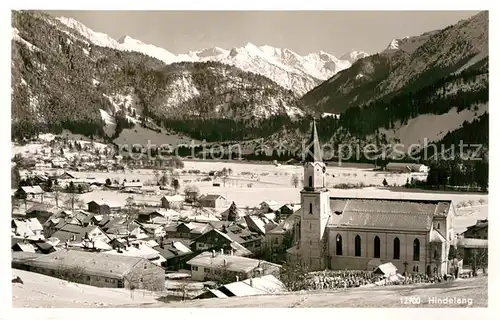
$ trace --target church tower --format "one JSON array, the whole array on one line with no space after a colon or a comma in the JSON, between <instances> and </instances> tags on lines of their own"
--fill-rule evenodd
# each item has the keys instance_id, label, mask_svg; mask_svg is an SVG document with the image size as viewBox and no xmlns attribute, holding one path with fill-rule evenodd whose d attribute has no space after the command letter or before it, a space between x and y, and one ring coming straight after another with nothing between
<instances>
[{"instance_id":1,"label":"church tower","mask_svg":"<svg viewBox=\"0 0 500 320\"><path fill-rule=\"evenodd\" d=\"M322 151L320 147L315 120L312 125L311 137L306 147L306 153L304 167L304 179L303 183L304 187L301 193L301 213L299 254L302 261L311 271L320 270L325 268L326 254L326 243L323 237L328 235L324 232L330 215L329 193L326 187L326 166L322 159Z\"/></svg>"}]
</instances>

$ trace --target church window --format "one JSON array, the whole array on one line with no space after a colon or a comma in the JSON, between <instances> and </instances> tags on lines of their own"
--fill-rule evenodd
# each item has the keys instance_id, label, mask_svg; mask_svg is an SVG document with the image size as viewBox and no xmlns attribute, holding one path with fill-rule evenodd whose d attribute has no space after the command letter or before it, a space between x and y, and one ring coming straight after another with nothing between
<instances>
[{"instance_id":1,"label":"church window","mask_svg":"<svg viewBox=\"0 0 500 320\"><path fill-rule=\"evenodd\" d=\"M440 223L437 223L437 229L440 229Z\"/></svg>"},{"instance_id":2,"label":"church window","mask_svg":"<svg viewBox=\"0 0 500 320\"><path fill-rule=\"evenodd\" d=\"M377 235L374 239L374 258L380 258L380 239Z\"/></svg>"},{"instance_id":3,"label":"church window","mask_svg":"<svg viewBox=\"0 0 500 320\"><path fill-rule=\"evenodd\" d=\"M336 238L336 255L342 256L340 255L342 255L342 238L340 234L338 234Z\"/></svg>"},{"instance_id":4,"label":"church window","mask_svg":"<svg viewBox=\"0 0 500 320\"><path fill-rule=\"evenodd\" d=\"M420 243L418 239L415 239L413 243L413 261L419 261L420 259Z\"/></svg>"},{"instance_id":5,"label":"church window","mask_svg":"<svg viewBox=\"0 0 500 320\"><path fill-rule=\"evenodd\" d=\"M313 206L311 202L309 205L309 214L313 214Z\"/></svg>"},{"instance_id":6,"label":"church window","mask_svg":"<svg viewBox=\"0 0 500 320\"><path fill-rule=\"evenodd\" d=\"M355 256L361 256L361 239L359 235L358 234L355 238Z\"/></svg>"},{"instance_id":7,"label":"church window","mask_svg":"<svg viewBox=\"0 0 500 320\"><path fill-rule=\"evenodd\" d=\"M312 176L309 176L308 180L308 184L311 189L313 186L312 180Z\"/></svg>"},{"instance_id":8,"label":"church window","mask_svg":"<svg viewBox=\"0 0 500 320\"><path fill-rule=\"evenodd\" d=\"M393 242L393 259L400 259L400 241L398 237L396 237Z\"/></svg>"}]
</instances>

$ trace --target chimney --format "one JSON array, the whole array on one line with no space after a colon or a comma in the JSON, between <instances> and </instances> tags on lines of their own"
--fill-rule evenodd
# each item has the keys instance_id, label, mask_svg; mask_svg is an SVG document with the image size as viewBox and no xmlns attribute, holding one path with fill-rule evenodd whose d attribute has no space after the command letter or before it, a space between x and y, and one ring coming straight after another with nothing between
<instances>
[{"instance_id":1,"label":"chimney","mask_svg":"<svg viewBox=\"0 0 500 320\"><path fill-rule=\"evenodd\" d=\"M225 258L223 262L224 267L228 266L227 265L227 261Z\"/></svg>"},{"instance_id":2,"label":"chimney","mask_svg":"<svg viewBox=\"0 0 500 320\"><path fill-rule=\"evenodd\" d=\"M236 282L239 282L239 276L236 276Z\"/></svg>"},{"instance_id":3,"label":"chimney","mask_svg":"<svg viewBox=\"0 0 500 320\"><path fill-rule=\"evenodd\" d=\"M230 254L232 256L234 255L234 251L232 248Z\"/></svg>"},{"instance_id":4,"label":"chimney","mask_svg":"<svg viewBox=\"0 0 500 320\"><path fill-rule=\"evenodd\" d=\"M215 257L216 253L215 254L215 250L212 250L212 257Z\"/></svg>"},{"instance_id":5,"label":"chimney","mask_svg":"<svg viewBox=\"0 0 500 320\"><path fill-rule=\"evenodd\" d=\"M224 251L225 250L221 249L221 255L224 255Z\"/></svg>"},{"instance_id":6,"label":"chimney","mask_svg":"<svg viewBox=\"0 0 500 320\"><path fill-rule=\"evenodd\" d=\"M252 278L248 279L250 280L250 286L253 287L253 282Z\"/></svg>"}]
</instances>

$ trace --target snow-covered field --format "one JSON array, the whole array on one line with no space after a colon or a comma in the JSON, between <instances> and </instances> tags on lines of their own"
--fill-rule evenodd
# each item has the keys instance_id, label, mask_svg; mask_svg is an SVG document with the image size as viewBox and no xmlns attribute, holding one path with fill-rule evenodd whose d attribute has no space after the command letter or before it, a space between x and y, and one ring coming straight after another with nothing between
<instances>
[{"instance_id":1,"label":"snow-covered field","mask_svg":"<svg viewBox=\"0 0 500 320\"><path fill-rule=\"evenodd\" d=\"M184 171L197 169L206 174L180 174L181 186L181 192L186 185L193 185L198 187L201 193L208 194L220 194L228 200L228 206L233 200L239 208L258 206L262 201L273 200L281 204L300 202L301 183L296 189L291 183L292 174L296 174L301 178L303 168L298 166L262 164L248 163L196 161L185 161ZM465 207L457 209L456 232L461 232L474 223L478 219L484 219L488 217L488 194L460 193L428 192L420 190L412 190L412 192L391 190L382 187L382 180L386 178L390 185L395 183L399 185L406 183L407 174L393 174L382 172L375 172L367 169L336 167L328 167L328 171L336 176L327 176L327 183L330 187L330 196L335 197L359 197L405 199L428 199L453 200L456 205L467 203ZM70 172L78 178L94 177L103 181L108 178L122 182L124 178L129 181L138 179L143 182L155 180L153 170L141 169L139 170L128 170L124 172ZM105 190L99 190L83 194L79 198L86 203L93 200L98 201L102 200L112 204L124 206L127 199L131 194ZM220 183L220 187L213 187L213 181L199 181L207 176L206 172L213 170L221 170L225 167L233 171L225 184L220 177L214 181ZM154 195L132 195L136 202L159 204L164 192ZM342 183L356 183L360 182L378 186L359 189L337 189L330 186ZM47 195L44 201L53 202L51 196ZM253 175L241 174L250 171ZM473 208L468 202L473 201Z\"/></svg>"},{"instance_id":2,"label":"snow-covered field","mask_svg":"<svg viewBox=\"0 0 500 320\"><path fill-rule=\"evenodd\" d=\"M24 284L12 283L12 303L14 308L28 308L32 307L45 308L82 308L105 307L117 307L126 306L131 304L138 305L158 302L155 298L159 295L153 293L136 290L132 298L130 291L125 289L105 288L100 288L81 284L73 283L59 279L39 274L16 269L12 269L12 277L20 276Z\"/></svg>"},{"instance_id":3,"label":"snow-covered field","mask_svg":"<svg viewBox=\"0 0 500 320\"><path fill-rule=\"evenodd\" d=\"M234 297L223 299L209 299L175 302L165 305L165 307L190 308L200 307L209 308L245 308L249 307L266 308L326 308L330 307L367 308L438 307L488 307L488 276L470 279L462 279L447 283L439 284L411 285L392 286L371 288L356 288L333 291L312 291L280 295L241 297ZM450 304L446 305L434 303L429 303L429 298L448 299L455 297L465 301L461 304ZM400 301L402 297L417 297L421 300L419 304L404 304ZM470 305L466 304L470 301Z\"/></svg>"},{"instance_id":4,"label":"snow-covered field","mask_svg":"<svg viewBox=\"0 0 500 320\"><path fill-rule=\"evenodd\" d=\"M213 308L252 307L266 308L301 307L435 307L487 307L488 289L488 277L481 277L470 279L462 279L442 284L435 284L395 286L368 288L357 288L334 291L319 291L299 292L281 295L256 296L248 297L237 297L222 299L209 299L166 303L158 301L159 293L143 293L136 290L133 298L127 289L100 288L74 283L34 273L13 269L13 276L20 276L24 284L12 283L12 302L14 308L28 308L32 307L51 308L66 308L119 307L174 307L178 308L203 307ZM472 304L446 305L430 304L428 297L471 299ZM406 296L420 297L420 305L403 305L400 298Z\"/></svg>"}]
</instances>

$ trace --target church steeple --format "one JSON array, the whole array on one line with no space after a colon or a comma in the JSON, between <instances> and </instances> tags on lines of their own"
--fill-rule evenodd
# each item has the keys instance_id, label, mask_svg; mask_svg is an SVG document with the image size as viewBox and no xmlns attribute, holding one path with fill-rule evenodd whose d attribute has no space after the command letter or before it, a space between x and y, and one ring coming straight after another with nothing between
<instances>
[{"instance_id":1,"label":"church steeple","mask_svg":"<svg viewBox=\"0 0 500 320\"><path fill-rule=\"evenodd\" d=\"M316 162L322 162L321 150L318 137L315 120L313 120L311 135L310 139L307 145L308 149L306 153L305 162L313 163Z\"/></svg>"},{"instance_id":2,"label":"church steeple","mask_svg":"<svg viewBox=\"0 0 500 320\"><path fill-rule=\"evenodd\" d=\"M326 186L325 181L325 177L326 167L322 159L322 151L319 142L316 125L315 121L313 121L310 141L308 142L305 159L304 168L304 190L312 191L320 189L324 189Z\"/></svg>"}]
</instances>

